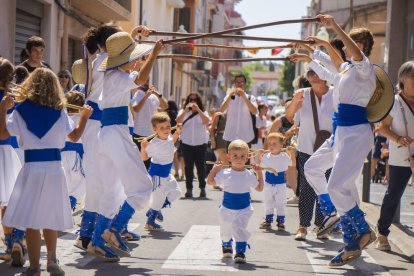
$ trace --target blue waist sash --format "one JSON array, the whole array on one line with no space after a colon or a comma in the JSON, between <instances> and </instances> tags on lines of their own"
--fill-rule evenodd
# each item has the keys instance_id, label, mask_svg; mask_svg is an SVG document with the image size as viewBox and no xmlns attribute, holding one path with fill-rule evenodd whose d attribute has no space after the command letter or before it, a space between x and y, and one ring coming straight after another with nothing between
<instances>
[{"instance_id":1,"label":"blue waist sash","mask_svg":"<svg viewBox=\"0 0 414 276\"><path fill-rule=\"evenodd\" d=\"M149 167L148 172L150 176L157 176L162 177L164 178L169 176L173 163L166 164L164 165L153 163L151 162Z\"/></svg>"},{"instance_id":2,"label":"blue waist sash","mask_svg":"<svg viewBox=\"0 0 414 276\"><path fill-rule=\"evenodd\" d=\"M31 162L35 162L56 161L60 161L61 159L61 153L60 149L54 148L50 148L46 149L39 149L25 150L24 153L25 161L26 163Z\"/></svg>"},{"instance_id":3,"label":"blue waist sash","mask_svg":"<svg viewBox=\"0 0 414 276\"><path fill-rule=\"evenodd\" d=\"M94 120L101 121L102 115L102 110L99 108L98 104L92 101L88 101L85 103L93 108L93 112L89 119Z\"/></svg>"},{"instance_id":4,"label":"blue waist sash","mask_svg":"<svg viewBox=\"0 0 414 276\"><path fill-rule=\"evenodd\" d=\"M270 172L267 171L265 174L265 179L266 183L268 183L272 185L280 184L284 184L286 183L285 172L279 172L276 176L274 173Z\"/></svg>"},{"instance_id":5,"label":"blue waist sash","mask_svg":"<svg viewBox=\"0 0 414 276\"><path fill-rule=\"evenodd\" d=\"M83 157L84 152L83 145L80 143L75 143L67 141L66 143L65 141L65 146L61 151L61 152L68 151L73 151L77 152L80 156L82 159Z\"/></svg>"},{"instance_id":6,"label":"blue waist sash","mask_svg":"<svg viewBox=\"0 0 414 276\"><path fill-rule=\"evenodd\" d=\"M19 147L16 136L10 136L9 138L2 140L0 140L0 145L10 145L14 148L19 148Z\"/></svg>"},{"instance_id":7,"label":"blue waist sash","mask_svg":"<svg viewBox=\"0 0 414 276\"><path fill-rule=\"evenodd\" d=\"M365 107L350 104L346 104L340 103L338 106L338 112L334 112L333 117L333 133L332 146L333 144L336 130L338 126L353 126L363 124L367 124L369 123L367 118L366 109Z\"/></svg>"},{"instance_id":8,"label":"blue waist sash","mask_svg":"<svg viewBox=\"0 0 414 276\"><path fill-rule=\"evenodd\" d=\"M115 125L127 125L128 121L128 106L120 106L122 107L105 108L103 109L102 113L101 124L102 122L102 127L106 126Z\"/></svg>"},{"instance_id":9,"label":"blue waist sash","mask_svg":"<svg viewBox=\"0 0 414 276\"><path fill-rule=\"evenodd\" d=\"M246 208L250 206L250 192L244 193L234 193L224 192L224 198L223 196L222 206L228 209L237 210L245 209Z\"/></svg>"}]
</instances>

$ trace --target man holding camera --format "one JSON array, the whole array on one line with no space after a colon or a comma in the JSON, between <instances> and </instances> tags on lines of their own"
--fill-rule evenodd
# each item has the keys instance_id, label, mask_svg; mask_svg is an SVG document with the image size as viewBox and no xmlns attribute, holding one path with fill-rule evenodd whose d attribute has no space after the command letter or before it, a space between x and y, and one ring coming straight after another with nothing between
<instances>
[{"instance_id":1,"label":"man holding camera","mask_svg":"<svg viewBox=\"0 0 414 276\"><path fill-rule=\"evenodd\" d=\"M232 140L241 139L250 145L250 144L255 137L253 126L254 126L252 117L257 113L257 105L256 100L253 96L246 93L246 77L241 74L234 77L234 84L229 95L227 95L221 107L221 112L225 112L227 109L227 119L223 137L229 144Z\"/></svg>"}]
</instances>

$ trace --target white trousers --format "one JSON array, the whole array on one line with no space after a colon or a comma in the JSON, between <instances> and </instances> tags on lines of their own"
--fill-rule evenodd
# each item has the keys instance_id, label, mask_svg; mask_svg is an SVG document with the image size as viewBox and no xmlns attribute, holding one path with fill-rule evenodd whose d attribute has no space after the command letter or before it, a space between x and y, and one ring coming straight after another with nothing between
<instances>
[{"instance_id":1,"label":"white trousers","mask_svg":"<svg viewBox=\"0 0 414 276\"><path fill-rule=\"evenodd\" d=\"M82 198L85 194L85 178L82 173L80 165L81 160L79 155L74 151L65 151L61 153L62 158L62 162L65 173L66 178L68 187L68 192L69 196L72 196L78 199Z\"/></svg>"},{"instance_id":2,"label":"white trousers","mask_svg":"<svg viewBox=\"0 0 414 276\"><path fill-rule=\"evenodd\" d=\"M237 242L246 242L251 235L247 230L247 226L250 219L253 213L253 208L250 206L244 209L238 210L234 210L228 209L222 206L219 208L219 212L220 232L222 241L226 242L233 238Z\"/></svg>"},{"instance_id":3,"label":"white trousers","mask_svg":"<svg viewBox=\"0 0 414 276\"><path fill-rule=\"evenodd\" d=\"M150 206L150 208L157 211L161 210L166 198L167 198L170 203L180 198L181 194L181 190L175 178L170 174L168 177L164 178L157 176L152 177L154 187L154 191L152 193L152 200Z\"/></svg>"},{"instance_id":4,"label":"white trousers","mask_svg":"<svg viewBox=\"0 0 414 276\"><path fill-rule=\"evenodd\" d=\"M101 125L100 121L94 120L88 120L82 137L82 141L84 149L83 165L85 173L85 201L84 210L91 212L99 212L100 193L96 191L100 191L100 173L98 163L99 157L97 145L98 133L101 129Z\"/></svg>"},{"instance_id":5,"label":"white trousers","mask_svg":"<svg viewBox=\"0 0 414 276\"><path fill-rule=\"evenodd\" d=\"M357 204L360 203L357 187L357 182L365 160L372 146L373 140L373 135L369 124L344 127L339 126L336 131L334 146L331 148L331 139L327 140L311 157L305 164L305 174L308 181L318 195L328 193L339 214L343 215ZM328 183L325 177L325 171L332 167L332 171Z\"/></svg>"},{"instance_id":6,"label":"white trousers","mask_svg":"<svg viewBox=\"0 0 414 276\"><path fill-rule=\"evenodd\" d=\"M274 209L276 209L276 215L279 216L285 216L286 212L285 213L286 199L286 184L280 184L272 185L268 183L265 183L263 192L264 196L264 201L265 215L273 215L274 213Z\"/></svg>"},{"instance_id":7,"label":"white trousers","mask_svg":"<svg viewBox=\"0 0 414 276\"><path fill-rule=\"evenodd\" d=\"M108 218L112 218L118 213L119 209L126 197L126 201L136 210L141 210L148 207L149 200L151 195L152 187L151 179L140 156L140 153L137 147L132 141L128 126L126 125L110 125L102 128L98 135L98 149L99 157L98 161L101 178L100 181L100 189L94 192L100 195L99 213Z\"/></svg>"}]
</instances>

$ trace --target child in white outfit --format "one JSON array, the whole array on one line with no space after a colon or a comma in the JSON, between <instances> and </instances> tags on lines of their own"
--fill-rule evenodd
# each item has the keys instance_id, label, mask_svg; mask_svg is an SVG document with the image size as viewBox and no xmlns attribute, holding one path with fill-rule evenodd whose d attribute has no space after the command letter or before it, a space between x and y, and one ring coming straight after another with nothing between
<instances>
[{"instance_id":1,"label":"child in white outfit","mask_svg":"<svg viewBox=\"0 0 414 276\"><path fill-rule=\"evenodd\" d=\"M263 190L263 180L262 171L256 166L254 166L255 173L249 170L245 169L245 165L249 158L248 153L248 144L241 140L235 140L229 144L227 159L231 162L231 168L227 168L221 163L213 168L208 176L207 180L208 184L213 186L218 185L223 186L224 194L223 201L219 209L219 214L220 228L222 243L223 257L232 257L233 253L232 243L233 239L236 241L236 252L234 259L236 263L246 263L245 253L247 245L247 241L251 234L247 230L247 226L250 218L253 212L253 209L250 203L250 190L253 188L259 192Z\"/></svg>"},{"instance_id":2,"label":"child in white outfit","mask_svg":"<svg viewBox=\"0 0 414 276\"><path fill-rule=\"evenodd\" d=\"M149 142L146 140L141 141L141 155L143 160L147 160L151 157L151 162L148 172L152 178L153 185L152 194L152 201L150 205L150 208L147 213L148 219L144 229L151 230L162 230L161 226L155 223L155 218L162 223L163 219L161 209L171 205L170 204L181 196L181 190L176 180L171 172L174 156L175 148L174 144L177 140L180 134L180 128L177 129L173 135L171 135L171 130L170 119L167 113L161 112L154 114L151 118L151 123L157 136Z\"/></svg>"},{"instance_id":3,"label":"child in white outfit","mask_svg":"<svg viewBox=\"0 0 414 276\"><path fill-rule=\"evenodd\" d=\"M90 106L82 109L79 122L75 130L64 108L64 96L57 77L51 70L38 67L23 84L22 95L23 100L11 115L6 124L6 113L13 105L13 99L9 96L5 96L0 105L0 139L5 139L12 135L17 135L20 147L24 149L25 161L16 181L3 222L6 226L15 227L26 227L26 238L30 265L25 275L40 275L40 254L41 242L40 229L42 229L47 249L47 271L52 275L64 275L64 271L59 267L56 255L57 231L73 228L73 224L65 175L62 164L60 150L64 145L66 137L75 142L81 137L88 118L92 113Z\"/></svg>"},{"instance_id":4,"label":"child in white outfit","mask_svg":"<svg viewBox=\"0 0 414 276\"><path fill-rule=\"evenodd\" d=\"M266 214L265 220L260 227L262 229L271 229L271 223L273 223L274 215L274 209L276 209L277 218L276 219L278 230L284 230L286 198L286 180L285 173L288 169L290 167L295 165L293 148L288 148L286 152L282 152L282 149L284 141L284 136L279 133L271 133L266 138L268 146L270 152L264 154L261 159L260 163L261 167L272 167L277 173L276 175L268 170L265 174L264 197L265 216Z\"/></svg>"},{"instance_id":5,"label":"child in white outfit","mask_svg":"<svg viewBox=\"0 0 414 276\"><path fill-rule=\"evenodd\" d=\"M77 143L73 143L68 138L65 143L65 147L61 150L62 160L68 186L69 197L72 211L74 211L76 207L77 201L85 195L85 176L83 168L83 155L84 153L82 141L80 139ZM71 91L67 93L66 92L65 97L68 103L79 106L83 106L85 101L84 94L80 92L76 91ZM68 108L68 114L71 118L75 125L77 124L80 118L79 114L79 110Z\"/></svg>"}]
</instances>

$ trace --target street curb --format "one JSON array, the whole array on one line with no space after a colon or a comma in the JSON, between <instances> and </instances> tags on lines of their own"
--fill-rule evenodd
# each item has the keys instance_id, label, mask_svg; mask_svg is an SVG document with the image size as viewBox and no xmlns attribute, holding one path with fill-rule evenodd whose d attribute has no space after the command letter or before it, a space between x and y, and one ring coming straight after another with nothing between
<instances>
[{"instance_id":1,"label":"street curb","mask_svg":"<svg viewBox=\"0 0 414 276\"><path fill-rule=\"evenodd\" d=\"M391 233L388 237L391 242L392 242L394 246L401 250L402 253L408 257L411 262L414 262L414 237L410 236L395 224L391 224L390 229L389 229ZM373 225L375 227L379 218L380 214L380 207L376 205L370 203L366 203L362 202L362 208L366 214L366 218L369 224Z\"/></svg>"}]
</instances>

